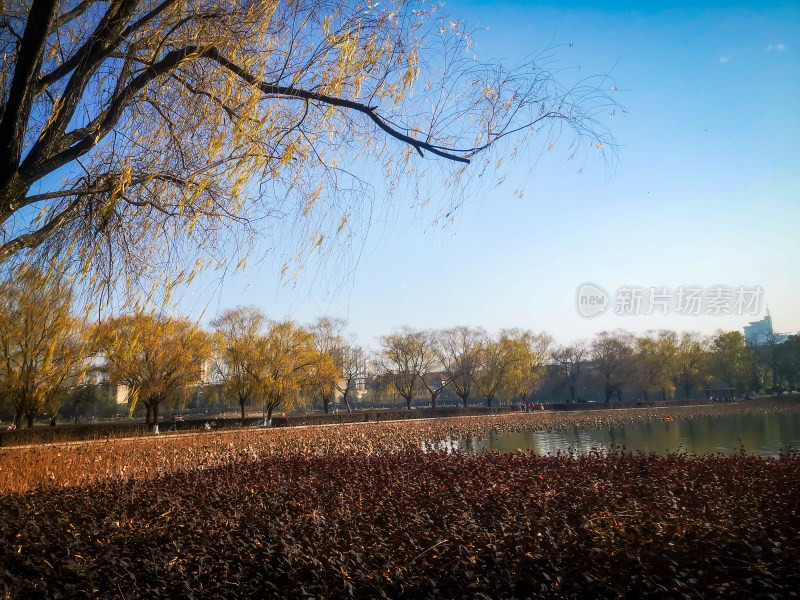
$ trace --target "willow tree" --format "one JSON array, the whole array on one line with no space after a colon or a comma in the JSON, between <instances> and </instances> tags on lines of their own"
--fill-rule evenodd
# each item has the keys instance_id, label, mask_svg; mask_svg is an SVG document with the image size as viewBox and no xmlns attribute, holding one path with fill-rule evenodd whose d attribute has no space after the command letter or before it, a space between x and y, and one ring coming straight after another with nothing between
<instances>
[{"instance_id":1,"label":"willow tree","mask_svg":"<svg viewBox=\"0 0 800 600\"><path fill-rule=\"evenodd\" d=\"M709 366L712 373L721 380L734 387L737 392L747 392L752 377L753 354L747 346L745 337L739 331L732 331L728 332L718 331L711 342Z\"/></svg>"},{"instance_id":2,"label":"willow tree","mask_svg":"<svg viewBox=\"0 0 800 600\"><path fill-rule=\"evenodd\" d=\"M82 323L73 313L74 294L68 281L53 272L47 273L34 269L13 269L0 284L0 399L10 402L15 412L14 423L18 425L25 416L29 427L33 426L35 418L46 409L53 414L53 422L65 388L79 384L86 372L86 360L90 350Z\"/></svg>"},{"instance_id":3,"label":"willow tree","mask_svg":"<svg viewBox=\"0 0 800 600\"><path fill-rule=\"evenodd\" d=\"M504 384L500 390L500 397L510 401L516 398L524 405L528 404L528 400L539 388L545 373L546 364L550 357L550 352L553 342L552 337L545 333L535 333L529 330L514 328L503 331L502 335L505 339L508 351L512 359Z\"/></svg>"},{"instance_id":4,"label":"willow tree","mask_svg":"<svg viewBox=\"0 0 800 600\"><path fill-rule=\"evenodd\" d=\"M595 368L602 380L605 401L607 404L615 393L622 402L623 388L633 377L637 368L634 351L635 337L625 330L619 329L612 331L601 331L595 337L590 346L590 355L594 363Z\"/></svg>"},{"instance_id":5,"label":"willow tree","mask_svg":"<svg viewBox=\"0 0 800 600\"><path fill-rule=\"evenodd\" d=\"M265 335L259 339L256 349L256 359L250 364L251 376L258 394L258 401L262 404L266 424L270 421L273 412L277 407L290 408L297 401L302 390L314 382L315 367L318 363L318 353L314 345L314 335L292 320L270 321Z\"/></svg>"},{"instance_id":6,"label":"willow tree","mask_svg":"<svg viewBox=\"0 0 800 600\"><path fill-rule=\"evenodd\" d=\"M562 88L542 65L526 64L511 70L475 59L472 37L460 22L443 14L440 5L414 1L302 0L293 3L270 0L22 0L2 3L0 95L0 261L69 256L72 267L117 290L116 282L153 276L169 285L190 279L197 269L226 262L264 233L282 245L286 236L294 237L294 249L285 251L284 270L331 243L352 238L371 215L372 172L383 172L390 193L404 175L416 180L425 174L455 191L440 206L442 220L449 220L463 174L480 175L516 154L517 146L531 141L548 150L563 131L568 155L593 144L602 149L606 132L595 117L607 108L607 97L595 87ZM414 185L418 200L422 206L428 201L428 188Z\"/></svg>"},{"instance_id":7,"label":"willow tree","mask_svg":"<svg viewBox=\"0 0 800 600\"><path fill-rule=\"evenodd\" d=\"M480 365L480 357L482 345L482 340L487 336L483 328L471 328L464 326L458 326L453 328L445 330L439 332L441 347L441 359L444 376L453 390L463 403L463 407L467 408L468 400L471 394L476 372Z\"/></svg>"},{"instance_id":8,"label":"willow tree","mask_svg":"<svg viewBox=\"0 0 800 600\"><path fill-rule=\"evenodd\" d=\"M443 367L444 361L444 349L439 331L435 330L419 331L421 363L421 371L420 380L422 385L429 395L431 400L431 408L437 408L437 399L449 385L449 381Z\"/></svg>"},{"instance_id":9,"label":"willow tree","mask_svg":"<svg viewBox=\"0 0 800 600\"><path fill-rule=\"evenodd\" d=\"M662 399L666 401L669 393L674 391L673 373L676 369L677 339L675 332L667 330L661 330L657 332L650 331L636 339L637 362L639 366L639 379L645 400L649 401L649 391L652 389L662 392Z\"/></svg>"},{"instance_id":10,"label":"willow tree","mask_svg":"<svg viewBox=\"0 0 800 600\"><path fill-rule=\"evenodd\" d=\"M478 355L479 361L474 377L475 384L490 408L495 399L510 399L518 395L522 382L527 380L532 359L527 337L519 329L502 329L498 335L484 338L481 343Z\"/></svg>"},{"instance_id":11,"label":"willow tree","mask_svg":"<svg viewBox=\"0 0 800 600\"><path fill-rule=\"evenodd\" d=\"M308 391L312 399L321 403L325 414L329 413L331 405L335 402L337 392L340 388L342 378L347 376L345 372L350 365L348 352L351 345L344 331L347 324L345 320L327 317L320 317L309 329L313 336L313 343L316 354L315 360L311 370ZM346 389L344 395L344 404L350 412Z\"/></svg>"},{"instance_id":12,"label":"willow tree","mask_svg":"<svg viewBox=\"0 0 800 600\"><path fill-rule=\"evenodd\" d=\"M102 324L97 334L98 345L105 359L105 369L110 383L127 387L132 412L140 402L146 407L146 424L153 426L153 433L158 433L159 414L162 406L175 407L185 406L196 386L201 383L210 355L210 342L205 332L192 322L183 318L175 318L139 313L111 318Z\"/></svg>"},{"instance_id":13,"label":"willow tree","mask_svg":"<svg viewBox=\"0 0 800 600\"><path fill-rule=\"evenodd\" d=\"M309 331L313 336L316 357L312 370L309 389L313 398L322 404L324 411L327 415L339 396L347 412L352 412L351 402L358 382L366 376L366 365L363 348L356 344L354 336L344 332L348 322L342 319L322 317L311 326Z\"/></svg>"},{"instance_id":14,"label":"willow tree","mask_svg":"<svg viewBox=\"0 0 800 600\"><path fill-rule=\"evenodd\" d=\"M553 350L552 355L553 362L556 366L559 373L560 378L567 387L569 391L570 397L568 401L574 403L576 399L577 382L581 375L587 358L589 354L589 345L583 340L579 340L571 345L560 346Z\"/></svg>"},{"instance_id":15,"label":"willow tree","mask_svg":"<svg viewBox=\"0 0 800 600\"><path fill-rule=\"evenodd\" d=\"M676 388L684 390L684 398L688 400L693 386L698 388L707 383L710 377L708 372L709 350L709 339L696 332L682 332L676 347L675 354L674 380Z\"/></svg>"},{"instance_id":16,"label":"willow tree","mask_svg":"<svg viewBox=\"0 0 800 600\"><path fill-rule=\"evenodd\" d=\"M254 370L254 362L260 360L258 346L266 331L268 321L265 315L256 307L248 306L225 310L211 324L215 332L213 340L213 364L216 377L221 381L225 396L236 401L240 408L242 424L244 424L246 404L255 402L257 391L252 374Z\"/></svg>"},{"instance_id":17,"label":"willow tree","mask_svg":"<svg viewBox=\"0 0 800 600\"><path fill-rule=\"evenodd\" d=\"M412 408L413 398L423 390L421 383L425 374L426 354L426 332L410 328L406 326L392 334L380 337L381 353L381 361L386 372L390 373L394 389L406 402L408 411Z\"/></svg>"}]
</instances>

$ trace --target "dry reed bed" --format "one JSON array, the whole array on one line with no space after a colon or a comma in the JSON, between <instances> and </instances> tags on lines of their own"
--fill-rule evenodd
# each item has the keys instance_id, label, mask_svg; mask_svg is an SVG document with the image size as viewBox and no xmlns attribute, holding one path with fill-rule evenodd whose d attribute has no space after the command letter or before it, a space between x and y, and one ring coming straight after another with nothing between
<instances>
[{"instance_id":1,"label":"dry reed bed","mask_svg":"<svg viewBox=\"0 0 800 600\"><path fill-rule=\"evenodd\" d=\"M272 455L295 454L314 456L332 453L376 454L396 452L406 448L420 448L423 444L445 439L482 438L492 431L501 432L568 428L575 426L591 428L608 427L668 418L683 419L705 416L740 414L771 414L777 412L800 412L800 403L768 400L750 403L626 410L606 410L586 412L549 412L411 421L261 430L252 429L98 442L0 450L0 493L22 492L43 487L81 485L110 478L151 478L165 473L206 468L241 460L251 460Z\"/></svg>"},{"instance_id":2,"label":"dry reed bed","mask_svg":"<svg viewBox=\"0 0 800 600\"><path fill-rule=\"evenodd\" d=\"M0 594L10 598L410 598L742 598L792 598L800 588L800 454L764 459L739 453L731 456L652 455L621 453L584 455L573 459L516 454L450 455L407 449L393 454L371 455L351 451L310 457L295 452L136 480L109 479L88 486L0 496ZM308 434L282 432L260 437L288 445ZM358 428L348 435L379 433L385 429ZM511 419L506 426L522 426L523 420Z\"/></svg>"}]
</instances>

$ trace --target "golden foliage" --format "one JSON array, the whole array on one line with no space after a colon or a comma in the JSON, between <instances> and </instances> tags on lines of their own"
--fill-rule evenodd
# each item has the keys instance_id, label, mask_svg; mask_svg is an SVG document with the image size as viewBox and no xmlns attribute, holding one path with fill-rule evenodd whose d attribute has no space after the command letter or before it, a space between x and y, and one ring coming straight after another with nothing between
<instances>
[{"instance_id":1,"label":"golden foliage","mask_svg":"<svg viewBox=\"0 0 800 600\"><path fill-rule=\"evenodd\" d=\"M19 423L23 416L27 416L29 425L44 409L53 414L60 408L61 395L67 387L80 383L86 373L86 359L90 349L87 345L83 322L73 315L73 293L69 283L56 272L45 273L37 269L16 269L0 283L0 398L9 401L15 409L15 423Z\"/></svg>"},{"instance_id":2,"label":"golden foliage","mask_svg":"<svg viewBox=\"0 0 800 600\"><path fill-rule=\"evenodd\" d=\"M199 269L219 266L263 236L290 237L299 245L298 263L319 245L335 243L369 218L370 171L380 164L392 190L399 176L417 177L416 154L466 163L513 133L524 144L535 130L556 137L561 122L578 137L605 138L591 111L605 102L595 89L562 90L542 66L530 64L511 72L478 61L465 52L473 43L469 32L434 5L397 0L378 3L341 0L278 2L271 0L123 0L111 4L44 0L7 5L0 34L3 49L0 85L4 110L0 132L0 263L31 249L35 258L56 260L67 254L94 285L114 291L151 276L164 293L194 277ZM456 185L464 170L444 174L445 184ZM37 26L24 41L21 34L34 19ZM367 160L371 166L359 172L358 162Z\"/></svg>"},{"instance_id":3,"label":"golden foliage","mask_svg":"<svg viewBox=\"0 0 800 600\"><path fill-rule=\"evenodd\" d=\"M335 382L336 369L331 354L320 351L315 345L315 336L309 330L290 320L270 321L256 307L238 307L223 312L212 324L215 330L214 345L215 376L222 382L226 395L239 403L243 419L247 402L262 407L268 419L276 407L290 408L300 400L300 394L303 389L321 387L332 388Z\"/></svg>"},{"instance_id":4,"label":"golden foliage","mask_svg":"<svg viewBox=\"0 0 800 600\"><path fill-rule=\"evenodd\" d=\"M108 318L97 330L96 339L104 359L108 378L114 384L127 386L132 411L140 401L147 407L148 422L158 423L159 410L161 406L177 407L184 406L195 387L204 377L210 355L210 341L207 334L195 324L184 318L173 318L141 313Z\"/></svg>"}]
</instances>

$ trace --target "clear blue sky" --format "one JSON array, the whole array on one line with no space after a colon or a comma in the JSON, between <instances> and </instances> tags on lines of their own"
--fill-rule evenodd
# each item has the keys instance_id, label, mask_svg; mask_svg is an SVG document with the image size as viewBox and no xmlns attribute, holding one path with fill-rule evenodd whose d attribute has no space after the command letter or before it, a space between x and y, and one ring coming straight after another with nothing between
<instances>
[{"instance_id":1,"label":"clear blue sky","mask_svg":"<svg viewBox=\"0 0 800 600\"><path fill-rule=\"evenodd\" d=\"M183 307L208 321L219 310L239 304L257 304L271 317L291 317L305 323L325 314L348 319L352 330L364 344L398 326L445 327L460 324L481 325L490 330L513 326L549 331L562 343L620 326L637 332L659 327L711 333L717 329L740 329L750 319L742 316L603 316L590 320L579 317L574 306L577 286L589 280L612 292L620 286L762 286L777 331L800 331L798 263L800 252L800 4L647 4L577 3L537 4L459 0L446 3L450 14L490 29L477 33L479 56L515 64L552 46L557 67L580 67L580 74L612 73L617 89L615 98L628 112L608 122L620 149L612 174L600 159L575 166L559 148L538 161L532 174L523 165L504 186L466 204L454 226L445 232L432 232L427 219L404 216L373 226L362 253L344 267L355 267L355 274L344 288L334 285L340 265L287 284L278 280L279 267L268 260L250 267L244 276L226 279L223 286L210 284L184 300ZM524 199L511 195L524 182Z\"/></svg>"}]
</instances>

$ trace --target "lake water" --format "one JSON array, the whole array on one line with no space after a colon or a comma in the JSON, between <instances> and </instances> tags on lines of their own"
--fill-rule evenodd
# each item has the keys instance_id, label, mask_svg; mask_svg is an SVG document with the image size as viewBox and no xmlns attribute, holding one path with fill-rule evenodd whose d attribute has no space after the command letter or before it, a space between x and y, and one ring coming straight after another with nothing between
<instances>
[{"instance_id":1,"label":"lake water","mask_svg":"<svg viewBox=\"0 0 800 600\"><path fill-rule=\"evenodd\" d=\"M575 427L561 431L518 432L498 434L494 432L487 438L465 442L448 442L444 446L459 447L468 452L479 453L486 451L506 453L522 450L529 450L541 455L552 454L570 449L584 454L594 448L607 448L613 444L624 445L631 451L655 452L662 455L672 452L687 452L702 454L721 452L727 454L738 452L743 446L747 453L765 456L778 456L781 450L795 449L800 451L800 414L772 414L768 415L740 415L720 417L700 417L691 419L670 421L654 421L609 428L595 429Z\"/></svg>"}]
</instances>

